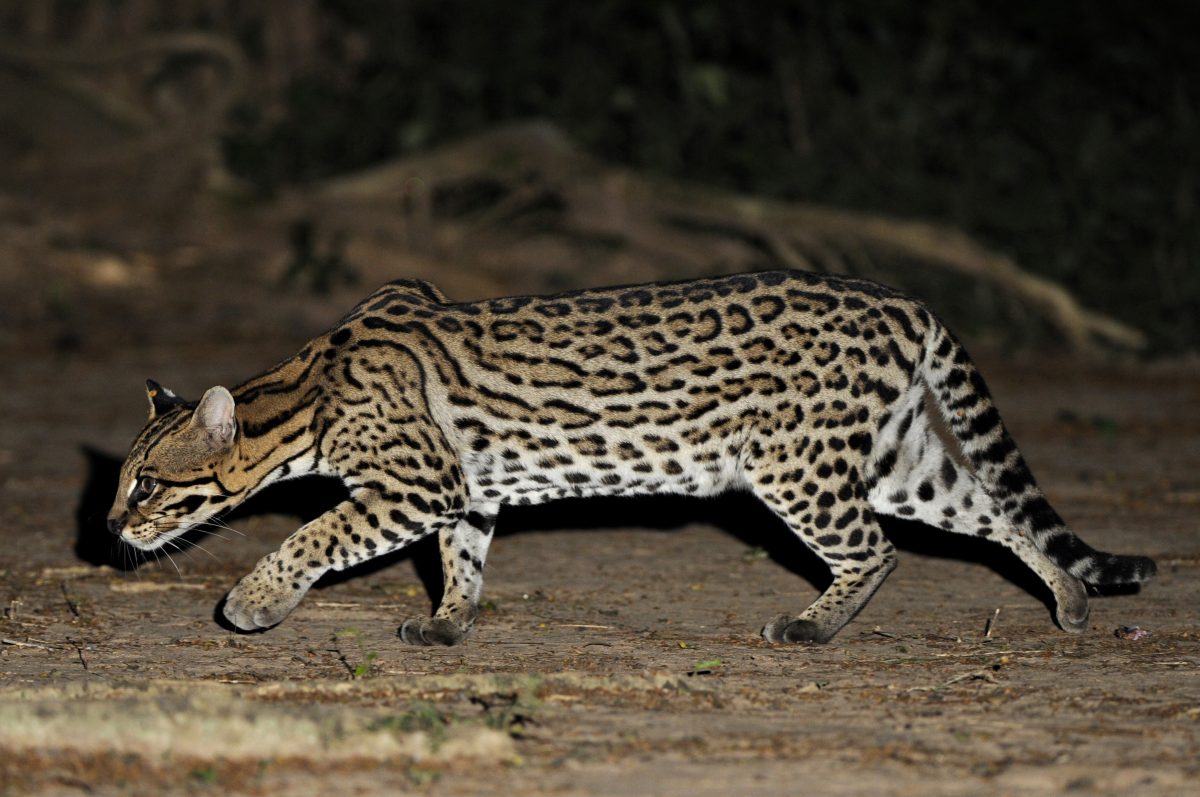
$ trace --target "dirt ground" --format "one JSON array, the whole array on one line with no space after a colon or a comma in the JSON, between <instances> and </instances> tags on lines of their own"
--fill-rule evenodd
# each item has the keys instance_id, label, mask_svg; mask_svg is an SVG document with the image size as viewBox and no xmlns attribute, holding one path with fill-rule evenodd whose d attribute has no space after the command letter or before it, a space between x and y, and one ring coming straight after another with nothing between
<instances>
[{"instance_id":1,"label":"dirt ground","mask_svg":"<svg viewBox=\"0 0 1200 797\"><path fill-rule=\"evenodd\" d=\"M275 287L281 255L248 250L215 258L194 245L151 260L60 244L34 283L22 281L20 220L6 227L7 268L0 275L0 607L0 792L7 794L431 794L615 795L838 794L1181 794L1200 781L1200 533L1200 371L1194 362L1119 367L1043 358L981 357L1003 412L1054 504L1089 544L1157 558L1161 574L1140 593L1094 597L1089 632L1072 637L1056 629L1043 589L1003 551L904 523L887 526L902 550L900 566L863 613L827 646L773 647L757 631L775 612L800 610L825 586L826 573L750 498L574 501L505 514L488 562L485 610L466 645L444 649L407 648L395 633L402 619L429 612L440 587L435 552L427 546L321 584L280 627L258 634L235 634L217 622L216 607L234 581L305 519L336 500L336 485L300 482L269 491L227 520L232 530L134 568L102 530L118 464L144 417L143 379L150 376L193 398L211 384L236 382L288 355L378 282L393 276L433 276L459 299L522 285L520 276L476 278L427 260L392 261L367 269L361 285L318 299Z\"/></svg>"}]
</instances>

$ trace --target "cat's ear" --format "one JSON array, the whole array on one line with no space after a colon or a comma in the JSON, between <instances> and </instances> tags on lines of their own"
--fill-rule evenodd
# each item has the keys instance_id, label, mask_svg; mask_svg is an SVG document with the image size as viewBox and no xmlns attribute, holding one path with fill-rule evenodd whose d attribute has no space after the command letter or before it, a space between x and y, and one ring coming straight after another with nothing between
<instances>
[{"instance_id":1,"label":"cat's ear","mask_svg":"<svg viewBox=\"0 0 1200 797\"><path fill-rule=\"evenodd\" d=\"M193 415L191 427L202 432L208 444L213 451L223 451L232 446L236 434L235 403L231 393L224 387L218 386L209 389L200 401Z\"/></svg>"},{"instance_id":2,"label":"cat's ear","mask_svg":"<svg viewBox=\"0 0 1200 797\"><path fill-rule=\"evenodd\" d=\"M177 406L187 402L180 398L169 389L162 386L153 380L147 379L146 384L147 395L149 403L149 419L152 420Z\"/></svg>"}]
</instances>

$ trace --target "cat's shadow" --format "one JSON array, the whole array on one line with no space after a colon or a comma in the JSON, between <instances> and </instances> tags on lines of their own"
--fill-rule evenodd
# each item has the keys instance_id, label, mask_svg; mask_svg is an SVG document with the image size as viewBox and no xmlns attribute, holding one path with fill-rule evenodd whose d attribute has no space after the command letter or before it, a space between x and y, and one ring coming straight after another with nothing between
<instances>
[{"instance_id":1,"label":"cat's shadow","mask_svg":"<svg viewBox=\"0 0 1200 797\"><path fill-rule=\"evenodd\" d=\"M770 558L823 591L830 581L829 569L792 534L768 508L748 493L729 493L719 497L702 499L674 496L568 499L532 507L506 507L501 513L495 536L504 537L556 530L590 530L635 527L664 534L689 525L705 524L717 527L751 549L760 549ZM922 524L883 516L880 521L888 538L902 551L984 565L1023 590L1040 598L1053 614L1053 595L1014 555L992 542L938 530ZM132 570L144 560L106 531L106 516L118 486L121 460L93 448L82 448L89 472L76 509L76 556L86 563ZM348 496L340 481L326 478L304 478L270 485L224 518L236 526L237 519L260 514L282 514L297 517L300 523L310 521ZM343 572L330 574L318 581L317 588L339 583L409 560L436 607L442 592L442 574L436 539L428 538L398 552L380 557Z\"/></svg>"},{"instance_id":2,"label":"cat's shadow","mask_svg":"<svg viewBox=\"0 0 1200 797\"><path fill-rule=\"evenodd\" d=\"M107 565L124 570L136 568L137 562L122 547L118 540L109 533L106 526L107 513L112 505L118 486L122 461L90 446L85 445L80 448L87 467L87 477L75 508L76 536L74 550L77 557L84 562L97 566Z\"/></svg>"}]
</instances>

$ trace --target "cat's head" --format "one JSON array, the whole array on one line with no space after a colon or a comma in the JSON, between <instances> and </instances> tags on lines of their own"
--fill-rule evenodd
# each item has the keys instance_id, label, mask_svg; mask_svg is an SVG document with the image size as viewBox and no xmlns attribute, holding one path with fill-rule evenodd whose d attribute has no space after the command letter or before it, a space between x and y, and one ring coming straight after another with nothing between
<instances>
[{"instance_id":1,"label":"cat's head","mask_svg":"<svg viewBox=\"0 0 1200 797\"><path fill-rule=\"evenodd\" d=\"M149 379L146 384L150 407L148 423L136 439L123 466L115 499L107 519L108 530L135 548L152 551L245 496L245 489L230 478L235 469L229 468L236 454L238 432L234 399L225 387L212 387L199 402L188 402Z\"/></svg>"}]
</instances>

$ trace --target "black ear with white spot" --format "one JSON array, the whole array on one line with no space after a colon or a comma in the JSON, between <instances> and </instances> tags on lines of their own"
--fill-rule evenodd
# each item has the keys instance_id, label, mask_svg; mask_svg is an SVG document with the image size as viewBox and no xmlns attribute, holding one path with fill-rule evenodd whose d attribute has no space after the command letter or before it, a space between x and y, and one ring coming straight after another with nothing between
<instances>
[{"instance_id":1,"label":"black ear with white spot","mask_svg":"<svg viewBox=\"0 0 1200 797\"><path fill-rule=\"evenodd\" d=\"M209 389L204 395L194 413L191 423L192 428L201 430L212 450L219 451L227 449L233 444L236 433L236 422L234 413L235 403L231 393L224 387L218 386Z\"/></svg>"},{"instance_id":2,"label":"black ear with white spot","mask_svg":"<svg viewBox=\"0 0 1200 797\"><path fill-rule=\"evenodd\" d=\"M147 395L150 407L148 416L151 420L177 406L188 402L177 396L169 389L162 386L153 380L147 379L146 384Z\"/></svg>"}]
</instances>

